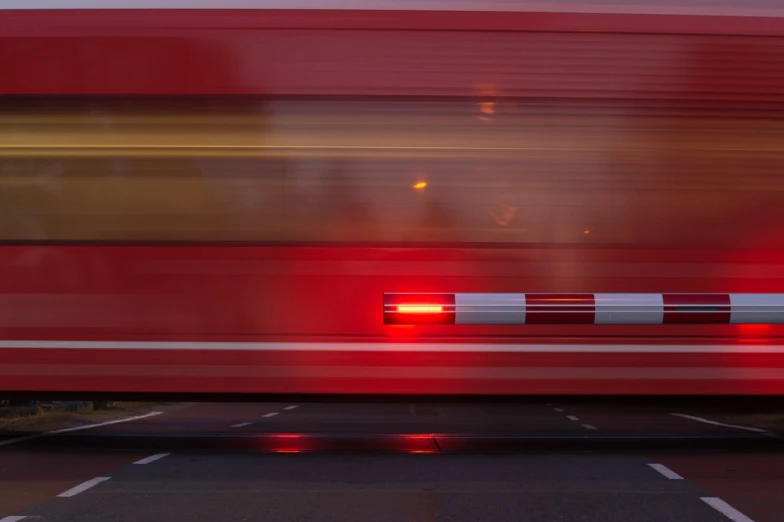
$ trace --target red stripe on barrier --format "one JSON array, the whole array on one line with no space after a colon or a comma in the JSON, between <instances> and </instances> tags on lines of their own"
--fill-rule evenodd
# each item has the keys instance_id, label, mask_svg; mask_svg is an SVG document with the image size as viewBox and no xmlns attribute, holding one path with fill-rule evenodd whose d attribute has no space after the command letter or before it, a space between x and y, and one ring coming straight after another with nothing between
<instances>
[{"instance_id":1,"label":"red stripe on barrier","mask_svg":"<svg viewBox=\"0 0 784 522\"><path fill-rule=\"evenodd\" d=\"M663 294L664 313L663 318L663 324L729 324L731 315L731 304L729 294Z\"/></svg>"},{"instance_id":2,"label":"red stripe on barrier","mask_svg":"<svg viewBox=\"0 0 784 522\"><path fill-rule=\"evenodd\" d=\"M593 294L526 294L526 324L593 324L595 319L595 299Z\"/></svg>"}]
</instances>

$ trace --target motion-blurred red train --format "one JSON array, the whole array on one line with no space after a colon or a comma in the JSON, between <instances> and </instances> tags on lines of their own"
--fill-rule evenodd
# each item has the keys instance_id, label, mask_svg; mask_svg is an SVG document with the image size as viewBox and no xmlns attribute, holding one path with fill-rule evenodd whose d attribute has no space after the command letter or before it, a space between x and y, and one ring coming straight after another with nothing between
<instances>
[{"instance_id":1,"label":"motion-blurred red train","mask_svg":"<svg viewBox=\"0 0 784 522\"><path fill-rule=\"evenodd\" d=\"M784 394L784 56L784 11L768 0L746 0L741 11L701 1L627 3L614 11L582 1L546 3L467 0L324 2L169 0L31 0L0 3L0 312L0 392L414 395L645 394Z\"/></svg>"}]
</instances>

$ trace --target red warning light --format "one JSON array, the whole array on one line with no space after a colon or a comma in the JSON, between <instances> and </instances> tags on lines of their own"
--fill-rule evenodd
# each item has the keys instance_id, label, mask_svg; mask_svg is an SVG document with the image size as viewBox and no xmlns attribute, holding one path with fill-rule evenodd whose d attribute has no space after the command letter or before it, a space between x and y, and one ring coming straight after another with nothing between
<instances>
[{"instance_id":1,"label":"red warning light","mask_svg":"<svg viewBox=\"0 0 784 522\"><path fill-rule=\"evenodd\" d=\"M455 322L455 307L454 294L384 294L383 320L384 324L391 325L451 324Z\"/></svg>"},{"instance_id":2,"label":"red warning light","mask_svg":"<svg viewBox=\"0 0 784 522\"><path fill-rule=\"evenodd\" d=\"M428 314L443 313L443 306L439 305L424 305L415 304L411 305L397 305L397 312L405 314Z\"/></svg>"}]
</instances>

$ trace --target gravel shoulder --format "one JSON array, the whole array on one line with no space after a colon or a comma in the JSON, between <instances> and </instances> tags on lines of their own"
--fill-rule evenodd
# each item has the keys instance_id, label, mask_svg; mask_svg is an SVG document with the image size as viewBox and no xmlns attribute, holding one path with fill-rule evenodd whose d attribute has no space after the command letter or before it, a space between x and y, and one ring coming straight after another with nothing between
<instances>
[{"instance_id":1,"label":"gravel shoulder","mask_svg":"<svg viewBox=\"0 0 784 522\"><path fill-rule=\"evenodd\" d=\"M99 410L87 409L72 412L56 411L40 411L32 415L4 417L0 419L0 432L11 433L21 433L40 432L100 423L140 415L154 411L164 411L179 407L179 403L131 402L118 402L107 408Z\"/></svg>"}]
</instances>

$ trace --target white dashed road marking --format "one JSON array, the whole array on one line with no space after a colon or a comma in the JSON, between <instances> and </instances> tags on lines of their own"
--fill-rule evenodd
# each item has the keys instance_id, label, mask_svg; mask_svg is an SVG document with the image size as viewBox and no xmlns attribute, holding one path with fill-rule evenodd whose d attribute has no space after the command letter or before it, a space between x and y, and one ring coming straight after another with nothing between
<instances>
[{"instance_id":1,"label":"white dashed road marking","mask_svg":"<svg viewBox=\"0 0 784 522\"><path fill-rule=\"evenodd\" d=\"M579 418L575 416L568 415L567 418L572 421L579 421Z\"/></svg>"},{"instance_id":2,"label":"white dashed road marking","mask_svg":"<svg viewBox=\"0 0 784 522\"><path fill-rule=\"evenodd\" d=\"M734 522L754 522L753 520L737 510L722 500L716 497L701 497L701 500L715 509Z\"/></svg>"},{"instance_id":3,"label":"white dashed road marking","mask_svg":"<svg viewBox=\"0 0 784 522\"><path fill-rule=\"evenodd\" d=\"M555 411L558 412L563 413L564 411L564 409L559 408L555 408Z\"/></svg>"},{"instance_id":4,"label":"white dashed road marking","mask_svg":"<svg viewBox=\"0 0 784 522\"><path fill-rule=\"evenodd\" d=\"M598 429L594 426L589 424L583 424L582 426L587 429L590 430L595 430Z\"/></svg>"},{"instance_id":5,"label":"white dashed road marking","mask_svg":"<svg viewBox=\"0 0 784 522\"><path fill-rule=\"evenodd\" d=\"M0 518L0 522L18 522L28 517L24 516L8 516L1 519Z\"/></svg>"},{"instance_id":6,"label":"white dashed road marking","mask_svg":"<svg viewBox=\"0 0 784 522\"><path fill-rule=\"evenodd\" d=\"M240 428L248 426L252 424L252 422L245 422L237 424L230 426L233 428Z\"/></svg>"},{"instance_id":7,"label":"white dashed road marking","mask_svg":"<svg viewBox=\"0 0 784 522\"><path fill-rule=\"evenodd\" d=\"M298 405L291 405L286 407L285 406L284 410L292 410L298 407L296 406Z\"/></svg>"},{"instance_id":8,"label":"white dashed road marking","mask_svg":"<svg viewBox=\"0 0 784 522\"><path fill-rule=\"evenodd\" d=\"M82 483L56 496L64 499L65 498L72 497L89 489L103 482L110 480L110 477L97 477Z\"/></svg>"},{"instance_id":9,"label":"white dashed road marking","mask_svg":"<svg viewBox=\"0 0 784 522\"><path fill-rule=\"evenodd\" d=\"M271 417L278 415L278 412L272 412L264 415L262 416L266 418Z\"/></svg>"},{"instance_id":10,"label":"white dashed road marking","mask_svg":"<svg viewBox=\"0 0 784 522\"><path fill-rule=\"evenodd\" d=\"M667 467L661 464L655 463L649 463L648 465L655 470L665 477L671 480L681 480L684 478Z\"/></svg>"},{"instance_id":11,"label":"white dashed road marking","mask_svg":"<svg viewBox=\"0 0 784 522\"><path fill-rule=\"evenodd\" d=\"M137 461L132 464L141 465L149 464L161 459L170 455L170 453L163 453L159 454L155 454Z\"/></svg>"}]
</instances>

